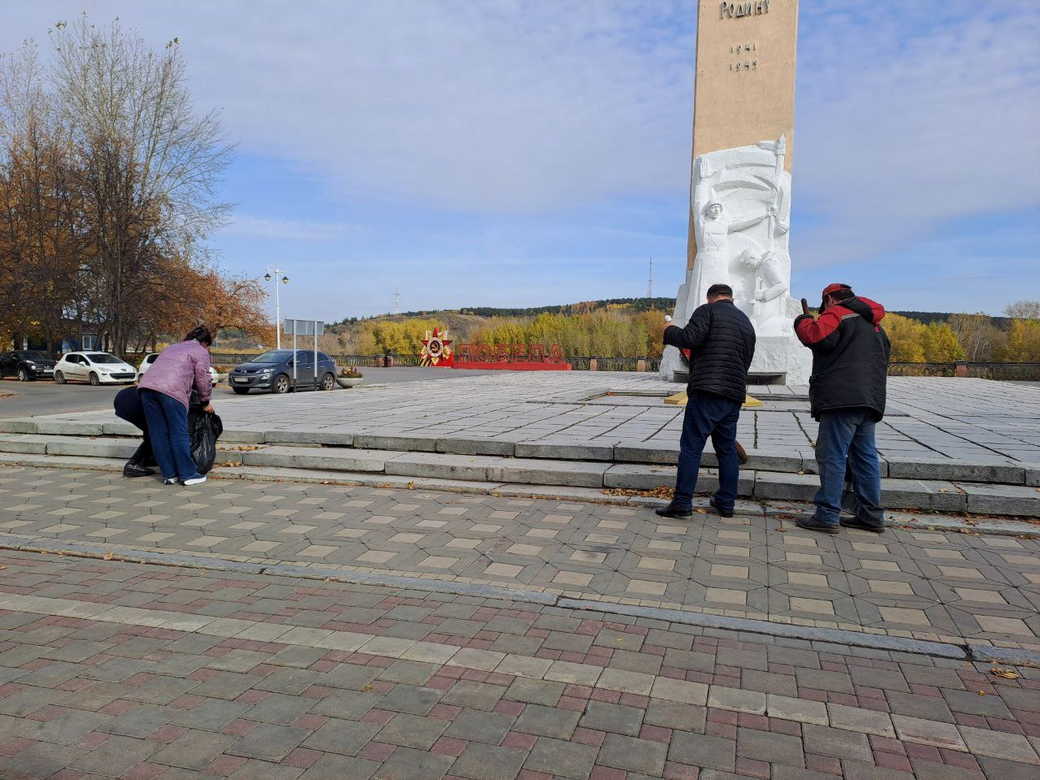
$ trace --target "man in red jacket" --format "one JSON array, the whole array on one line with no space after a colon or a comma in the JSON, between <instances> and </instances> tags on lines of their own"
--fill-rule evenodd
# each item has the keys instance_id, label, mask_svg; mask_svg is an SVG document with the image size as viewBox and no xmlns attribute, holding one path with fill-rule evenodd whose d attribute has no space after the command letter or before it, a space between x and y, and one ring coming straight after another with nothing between
<instances>
[{"instance_id":1,"label":"man in red jacket","mask_svg":"<svg viewBox=\"0 0 1040 780\"><path fill-rule=\"evenodd\" d=\"M802 314L794 322L795 332L802 343L813 351L813 363L810 384L811 414L819 423L816 454L821 486L814 499L816 509L812 517L798 519L797 525L806 529L834 534L839 532L839 525L881 533L884 529L884 513L881 507L880 466L875 441L875 425L884 415L890 342L879 324L885 315L884 307L874 301L856 296L848 284L831 284L824 289L819 317ZM851 519L839 519L847 472L851 475L857 514Z\"/></svg>"}]
</instances>

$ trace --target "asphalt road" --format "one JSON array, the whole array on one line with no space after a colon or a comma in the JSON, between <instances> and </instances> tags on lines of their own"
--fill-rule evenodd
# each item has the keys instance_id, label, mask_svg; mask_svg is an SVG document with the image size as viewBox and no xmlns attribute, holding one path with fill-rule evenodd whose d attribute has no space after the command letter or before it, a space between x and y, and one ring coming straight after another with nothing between
<instances>
[{"instance_id":1,"label":"asphalt road","mask_svg":"<svg viewBox=\"0 0 1040 780\"><path fill-rule=\"evenodd\" d=\"M94 386L83 384L71 384L59 385L50 381L19 382L11 377L0 380L0 418L38 416L83 411L92 411L111 408L113 396L126 385ZM401 367L397 368L362 368L366 385L453 378L490 372L436 368ZM214 400L223 403L247 397L234 394L226 384L221 384L214 390Z\"/></svg>"}]
</instances>

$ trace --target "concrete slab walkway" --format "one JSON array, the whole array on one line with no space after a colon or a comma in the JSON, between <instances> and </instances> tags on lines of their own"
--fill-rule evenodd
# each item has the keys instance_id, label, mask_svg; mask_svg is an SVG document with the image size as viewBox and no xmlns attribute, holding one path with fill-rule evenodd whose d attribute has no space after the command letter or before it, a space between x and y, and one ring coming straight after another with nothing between
<instances>
[{"instance_id":1,"label":"concrete slab walkway","mask_svg":"<svg viewBox=\"0 0 1040 780\"><path fill-rule=\"evenodd\" d=\"M683 411L645 393L667 394L675 387L650 374L594 372L501 372L495 374L425 381L336 392L247 397L220 407L226 429L238 431L294 431L333 434L555 443L585 446L676 446ZM878 429L879 447L883 456L933 458L1006 463L1040 463L1040 394L1032 387L1015 383L961 378L891 378L889 382L890 412ZM817 428L803 399L807 388L756 387L749 392L768 401L763 408L744 410L738 434L745 447L810 455ZM87 412L38 419L115 422L109 413Z\"/></svg>"}]
</instances>

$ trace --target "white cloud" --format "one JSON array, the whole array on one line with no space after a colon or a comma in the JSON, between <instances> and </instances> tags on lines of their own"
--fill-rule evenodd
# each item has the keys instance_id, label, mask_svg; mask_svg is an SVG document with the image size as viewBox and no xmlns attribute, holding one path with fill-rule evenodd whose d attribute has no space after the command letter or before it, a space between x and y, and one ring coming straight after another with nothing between
<instances>
[{"instance_id":1,"label":"white cloud","mask_svg":"<svg viewBox=\"0 0 1040 780\"><path fill-rule=\"evenodd\" d=\"M331 196L344 195L492 219L500 215L543 215L648 195L683 212L688 184L695 1L625 0L313 0L300 4L251 0L143 5L122 0L62 0L7 10L0 48L12 48L25 36L43 37L47 24L86 8L98 23L117 15L157 46L176 34L182 41L199 107L222 106L225 124L244 152L281 157L327 180ZM952 221L1040 205L1040 146L1035 138L1040 121L1040 5L1019 0L920 0L909 3L879 3L875 0L808 0L802 3L794 202L812 218L793 230L795 266L809 268L868 258L941 235ZM348 228L288 220L272 215L242 217L229 230L274 238L334 241ZM479 239L490 253L500 249L492 226ZM449 226L458 242L469 228Z\"/></svg>"},{"instance_id":2,"label":"white cloud","mask_svg":"<svg viewBox=\"0 0 1040 780\"><path fill-rule=\"evenodd\" d=\"M1034 42L1040 37L1040 6L1009 2L903 3L897 13L868 2L827 2L810 24L800 66L796 198L822 220L823 227L795 234L797 263L812 266L865 258L941 233L952 220L971 220L974 216L1018 212L1040 204L1040 142L1040 63ZM846 15L850 6L868 15Z\"/></svg>"}]
</instances>

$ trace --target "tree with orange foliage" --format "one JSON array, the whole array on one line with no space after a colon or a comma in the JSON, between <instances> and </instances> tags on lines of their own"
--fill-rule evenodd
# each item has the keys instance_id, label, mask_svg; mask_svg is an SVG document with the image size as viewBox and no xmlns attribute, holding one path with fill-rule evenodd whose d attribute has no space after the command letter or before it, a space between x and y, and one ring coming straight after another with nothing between
<instances>
[{"instance_id":1,"label":"tree with orange foliage","mask_svg":"<svg viewBox=\"0 0 1040 780\"><path fill-rule=\"evenodd\" d=\"M61 336L81 294L79 261L85 252L89 241L81 217L81 199L74 185L68 140L55 112L53 102L44 90L35 48L27 43L18 53L5 58L0 69L0 259L0 302L0 316L7 331L37 336L52 344Z\"/></svg>"}]
</instances>

